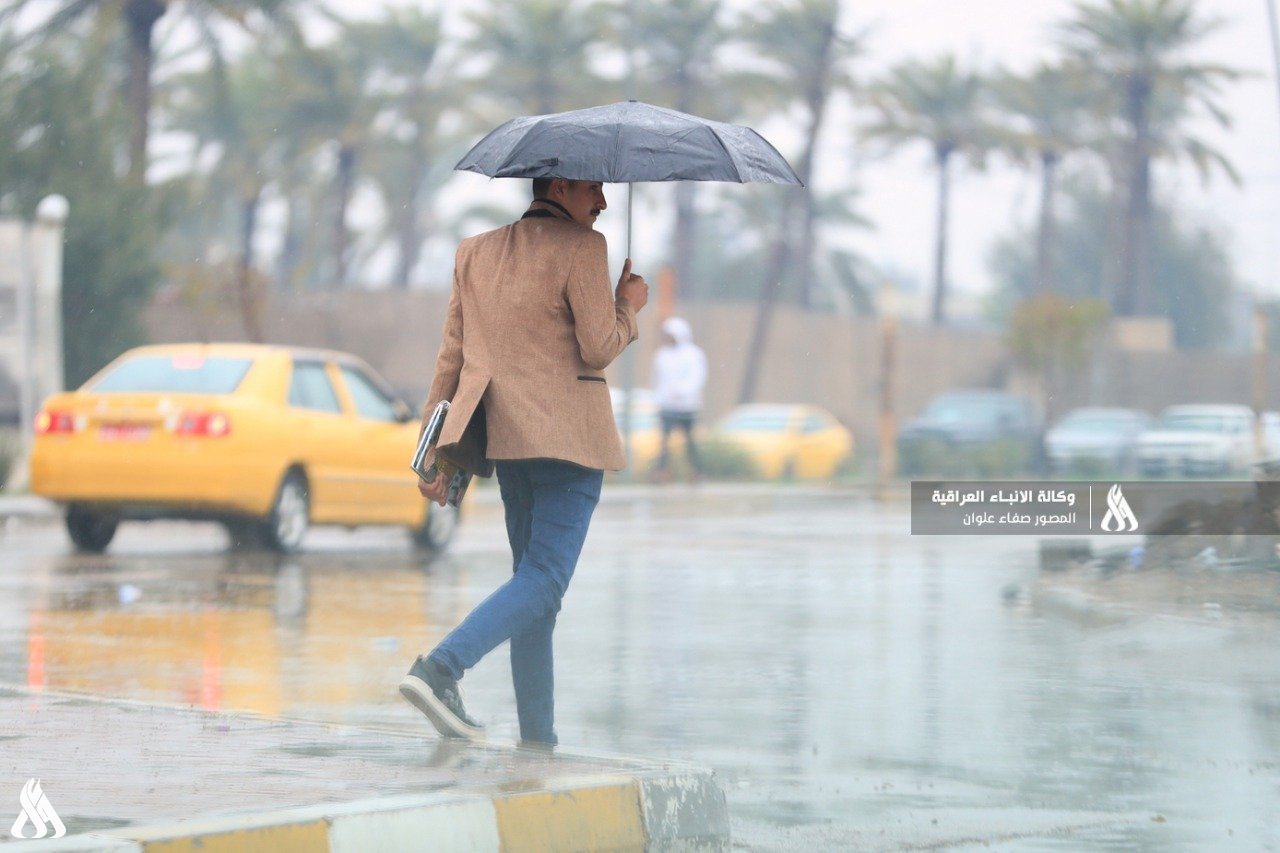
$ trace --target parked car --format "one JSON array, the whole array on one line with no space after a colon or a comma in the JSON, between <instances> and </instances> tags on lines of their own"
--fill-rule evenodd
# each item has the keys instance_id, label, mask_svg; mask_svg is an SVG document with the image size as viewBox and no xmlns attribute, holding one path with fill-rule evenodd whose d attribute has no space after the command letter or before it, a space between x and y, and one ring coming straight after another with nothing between
<instances>
[{"instance_id":1,"label":"parked car","mask_svg":"<svg viewBox=\"0 0 1280 853\"><path fill-rule=\"evenodd\" d=\"M904 473L920 473L912 467L923 463L921 449L930 445L939 446L946 453L992 449L1008 456L1007 464L1014 468L1035 468L1040 466L1042 456L1040 424L1030 400L1014 394L992 390L966 389L948 392L933 398L916 418L906 423L899 432L898 449Z\"/></svg>"},{"instance_id":2,"label":"parked car","mask_svg":"<svg viewBox=\"0 0 1280 853\"><path fill-rule=\"evenodd\" d=\"M1165 409L1154 427L1139 436L1137 452L1140 470L1144 475L1155 476L1171 474L1196 475L1212 475L1245 470L1256 460L1255 414L1250 407L1241 405L1178 405Z\"/></svg>"},{"instance_id":3,"label":"parked car","mask_svg":"<svg viewBox=\"0 0 1280 853\"><path fill-rule=\"evenodd\" d=\"M767 478L790 477L805 479L830 479L850 457L854 448L853 435L832 414L816 406L781 404L747 404L733 409L718 423L714 431L717 437L738 446L752 458L760 475Z\"/></svg>"},{"instance_id":4,"label":"parked car","mask_svg":"<svg viewBox=\"0 0 1280 853\"><path fill-rule=\"evenodd\" d=\"M296 550L310 524L401 525L410 529L416 545L433 551L446 547L456 523L456 513L430 504L418 494L409 464L419 430L418 417L367 364L346 353L272 346L232 344L146 346L125 352L76 391L50 396L37 417L31 462L32 492L66 505L66 528L77 549L99 553L109 545L121 520L160 518L211 519L225 523L234 541L253 541L281 551Z\"/></svg>"},{"instance_id":5,"label":"parked car","mask_svg":"<svg viewBox=\"0 0 1280 853\"><path fill-rule=\"evenodd\" d=\"M1045 434L1045 449L1051 468L1056 471L1066 471L1080 464L1097 463L1114 472L1127 471L1135 467L1137 438L1140 434L1152 426L1154 419L1147 413L1137 409L1113 407L1089 407L1072 410Z\"/></svg>"}]
</instances>

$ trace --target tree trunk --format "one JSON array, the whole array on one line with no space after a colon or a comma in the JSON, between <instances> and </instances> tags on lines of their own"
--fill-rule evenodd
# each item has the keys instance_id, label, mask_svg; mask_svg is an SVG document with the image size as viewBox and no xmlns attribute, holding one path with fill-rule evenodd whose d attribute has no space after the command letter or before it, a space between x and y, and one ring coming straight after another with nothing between
<instances>
[{"instance_id":1,"label":"tree trunk","mask_svg":"<svg viewBox=\"0 0 1280 853\"><path fill-rule=\"evenodd\" d=\"M277 263L276 290L291 293L295 291L297 272L300 256L301 240L299 236L299 203L292 193L286 199L286 220L284 226L283 240Z\"/></svg>"},{"instance_id":2,"label":"tree trunk","mask_svg":"<svg viewBox=\"0 0 1280 853\"><path fill-rule=\"evenodd\" d=\"M252 273L254 260L253 241L256 225L257 211L261 195L261 189L254 189L251 194L241 199L241 251L236 273L236 288L242 323L246 335L252 343L262 343L264 339L260 325L257 296L253 291Z\"/></svg>"},{"instance_id":3,"label":"tree trunk","mask_svg":"<svg viewBox=\"0 0 1280 853\"><path fill-rule=\"evenodd\" d=\"M696 223L696 213L694 203L695 183L690 181L678 181L675 186L675 232L673 236L673 264L678 297L689 298L699 291L706 293L711 282L698 282L694 280L694 262Z\"/></svg>"},{"instance_id":4,"label":"tree trunk","mask_svg":"<svg viewBox=\"0 0 1280 853\"><path fill-rule=\"evenodd\" d=\"M349 236L346 219L353 188L356 157L356 151L351 147L344 144L339 148L336 179L337 187L337 199L334 226L334 289L343 289L347 281L348 252Z\"/></svg>"},{"instance_id":5,"label":"tree trunk","mask_svg":"<svg viewBox=\"0 0 1280 853\"><path fill-rule=\"evenodd\" d=\"M1151 221L1149 135L1147 112L1151 91L1150 83L1141 77L1130 82L1126 95L1126 109L1133 132L1126 153L1124 242L1122 246L1120 287L1116 302L1116 312L1121 316L1135 316L1149 311L1150 269L1149 231Z\"/></svg>"},{"instance_id":6,"label":"tree trunk","mask_svg":"<svg viewBox=\"0 0 1280 853\"><path fill-rule=\"evenodd\" d=\"M946 263L949 210L950 168L952 148L945 145L939 147L936 152L936 161L938 172L938 194L933 293L931 319L936 326L946 322Z\"/></svg>"},{"instance_id":7,"label":"tree trunk","mask_svg":"<svg viewBox=\"0 0 1280 853\"><path fill-rule=\"evenodd\" d=\"M397 235L398 249L398 256L394 280L395 286L401 290L409 290L410 277L421 255L422 243L424 238L420 221L419 196L421 187L425 178L425 158L413 157L408 179L409 189L404 207L392 214L396 217L395 231Z\"/></svg>"},{"instance_id":8,"label":"tree trunk","mask_svg":"<svg viewBox=\"0 0 1280 853\"><path fill-rule=\"evenodd\" d=\"M676 304L681 297L690 298L700 293L705 294L710 291L711 282L694 281L696 247L697 215L695 203L696 183L691 181L677 181L675 187L675 212L672 264L675 274ZM682 65L675 73L676 98L675 110L692 114L697 89Z\"/></svg>"},{"instance_id":9,"label":"tree trunk","mask_svg":"<svg viewBox=\"0 0 1280 853\"><path fill-rule=\"evenodd\" d=\"M815 110L805 150L799 162L800 168L797 173L804 185L801 212L799 247L796 259L796 275L798 283L800 304L807 309L813 306L812 273L816 223L816 199L812 186L812 167L818 132L822 121L822 107L818 106Z\"/></svg>"},{"instance_id":10,"label":"tree trunk","mask_svg":"<svg viewBox=\"0 0 1280 853\"><path fill-rule=\"evenodd\" d=\"M129 0L124 10L128 41L127 103L132 123L129 142L129 177L138 184L145 182L151 100L151 72L153 59L152 36L156 23L165 12L166 6L161 0Z\"/></svg>"},{"instance_id":11,"label":"tree trunk","mask_svg":"<svg viewBox=\"0 0 1280 853\"><path fill-rule=\"evenodd\" d=\"M1058 156L1051 152L1043 152L1041 158L1041 193L1036 252L1036 268L1035 291L1038 295L1048 293L1056 289L1056 279L1053 252L1056 241L1055 197Z\"/></svg>"},{"instance_id":12,"label":"tree trunk","mask_svg":"<svg viewBox=\"0 0 1280 853\"><path fill-rule=\"evenodd\" d=\"M1139 316L1152 314L1156 311L1153 276L1152 247L1151 164L1146 141L1138 145L1138 156L1135 165L1135 179L1130 202L1130 215L1133 220L1134 290L1134 311Z\"/></svg>"},{"instance_id":13,"label":"tree trunk","mask_svg":"<svg viewBox=\"0 0 1280 853\"><path fill-rule=\"evenodd\" d=\"M827 82L830 71L832 45L836 35L834 17L825 25L818 57L814 66L815 74L808 84L807 100L810 116L810 122L797 173L805 187L802 205L796 274L799 288L800 304L807 309L814 305L812 275L816 222L816 197L812 185L813 170L816 150L824 121L829 92Z\"/></svg>"},{"instance_id":14,"label":"tree trunk","mask_svg":"<svg viewBox=\"0 0 1280 853\"><path fill-rule=\"evenodd\" d=\"M779 232L768 271L765 277L759 302L738 399L740 405L754 400L757 389L761 365L767 345L770 328L779 293L783 286L783 277L791 259L792 220L794 207L793 196L788 196L782 208Z\"/></svg>"}]
</instances>

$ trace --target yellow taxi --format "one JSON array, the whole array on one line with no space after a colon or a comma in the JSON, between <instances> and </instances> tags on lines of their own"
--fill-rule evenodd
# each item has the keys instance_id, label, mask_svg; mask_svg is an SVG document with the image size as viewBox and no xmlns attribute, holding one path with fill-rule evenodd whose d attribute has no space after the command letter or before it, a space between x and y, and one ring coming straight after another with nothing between
<instances>
[{"instance_id":1,"label":"yellow taxi","mask_svg":"<svg viewBox=\"0 0 1280 853\"><path fill-rule=\"evenodd\" d=\"M50 396L37 416L31 462L32 492L65 505L67 531L78 550L101 553L110 543L121 520L163 518L212 519L225 524L234 544L260 544L281 552L297 550L310 524L399 525L410 529L415 544L430 551L445 547L456 524L456 512L434 506L420 496L409 464L420 428L417 416L368 365L352 355L332 351L249 344L186 344L142 347L125 352L77 390Z\"/></svg>"},{"instance_id":2,"label":"yellow taxi","mask_svg":"<svg viewBox=\"0 0 1280 853\"><path fill-rule=\"evenodd\" d=\"M827 411L816 406L784 404L746 404L731 410L716 426L714 435L727 442L737 445L753 459L761 476L769 478L830 479L852 454L854 446L852 433Z\"/></svg>"}]
</instances>

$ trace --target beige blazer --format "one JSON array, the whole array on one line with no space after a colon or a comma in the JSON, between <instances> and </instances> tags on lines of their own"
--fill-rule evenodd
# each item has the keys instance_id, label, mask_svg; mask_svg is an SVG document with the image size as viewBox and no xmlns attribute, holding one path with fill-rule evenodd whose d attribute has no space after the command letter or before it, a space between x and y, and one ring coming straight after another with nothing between
<instances>
[{"instance_id":1,"label":"beige blazer","mask_svg":"<svg viewBox=\"0 0 1280 853\"><path fill-rule=\"evenodd\" d=\"M494 460L543 458L569 461L588 468L619 470L626 461L612 411L610 395L603 371L638 335L634 311L627 304L615 304L604 235L578 224L554 206L535 200L529 211L549 211L464 240L457 249L452 293L423 421L441 399L452 403L438 443L444 454L483 477L492 474Z\"/></svg>"}]
</instances>

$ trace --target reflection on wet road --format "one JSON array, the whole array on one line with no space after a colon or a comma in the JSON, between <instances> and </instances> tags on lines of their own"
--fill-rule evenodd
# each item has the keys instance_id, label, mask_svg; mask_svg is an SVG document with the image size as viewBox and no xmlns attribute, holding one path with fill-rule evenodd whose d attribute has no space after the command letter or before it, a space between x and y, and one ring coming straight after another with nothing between
<instances>
[{"instance_id":1,"label":"reflection on wet road","mask_svg":"<svg viewBox=\"0 0 1280 853\"><path fill-rule=\"evenodd\" d=\"M816 849L986 845L1011 849L1260 849L1280 847L1280 624L1261 617L1197 620L1142 617L1091 625L1039 614L1004 591L1034 575L1035 541L1028 538L908 537L906 511L843 494L675 491L663 502L645 498L601 504L557 630L558 729L569 748L691 759L717 768L729 793L736 844L745 849ZM125 529L106 557L71 556L59 530L23 527L0 539L0 680L115 696L291 716L427 730L394 689L418 650L429 647L511 570L504 533L494 506L476 506L449 555L424 566L396 534L313 531L304 554L279 561L263 554L227 553L216 527L173 524ZM467 677L468 704L499 740L517 738L506 655L500 650Z\"/></svg>"}]
</instances>

